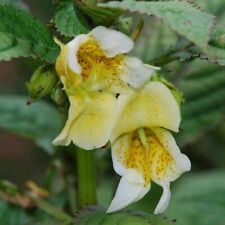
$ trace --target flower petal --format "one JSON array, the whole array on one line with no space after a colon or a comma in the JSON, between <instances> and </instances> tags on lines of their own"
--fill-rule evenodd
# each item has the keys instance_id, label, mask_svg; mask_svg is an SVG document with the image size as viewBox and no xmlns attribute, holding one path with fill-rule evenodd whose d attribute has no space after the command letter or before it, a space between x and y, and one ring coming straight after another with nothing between
<instances>
[{"instance_id":1,"label":"flower petal","mask_svg":"<svg viewBox=\"0 0 225 225\"><path fill-rule=\"evenodd\" d=\"M124 34L118 31L107 28L102 26L97 26L99 27L94 28L91 32L97 41L100 46L104 51L107 57L113 57L118 54L122 53L126 53L130 51L133 47L134 44L132 39L127 36Z\"/></svg>"},{"instance_id":2,"label":"flower petal","mask_svg":"<svg viewBox=\"0 0 225 225\"><path fill-rule=\"evenodd\" d=\"M191 169L191 165L190 161L186 155L181 153L172 135L167 130L160 128L155 128L150 130L153 132L160 143L160 144L152 146L151 151L152 156L151 175L151 179L156 183L162 186L163 186L169 182L173 181L179 177L183 172L188 171Z\"/></svg>"},{"instance_id":3,"label":"flower petal","mask_svg":"<svg viewBox=\"0 0 225 225\"><path fill-rule=\"evenodd\" d=\"M170 130L177 131L180 123L181 118L180 114L180 110L173 96L168 88L163 84L159 82L152 81L146 85L138 92L130 91L130 93L125 95L120 95L118 99L119 109L117 122L112 134L111 140L112 142L119 136L125 133L133 131L137 129L146 127L150 128L155 127L163 127Z\"/></svg>"},{"instance_id":4,"label":"flower petal","mask_svg":"<svg viewBox=\"0 0 225 225\"><path fill-rule=\"evenodd\" d=\"M162 213L167 207L169 203L170 198L170 194L169 183L173 181L179 177L183 172L190 170L191 166L190 161L187 156L181 153L173 137L167 130L160 128L155 128L151 129L154 134L158 142L156 145L154 141L150 146L151 150L150 151L151 163L152 161L151 170L151 180L163 187L163 193L161 198L155 210L155 214Z\"/></svg>"},{"instance_id":5,"label":"flower petal","mask_svg":"<svg viewBox=\"0 0 225 225\"><path fill-rule=\"evenodd\" d=\"M128 55L125 59L125 63L127 67L127 72L125 77L125 81L133 87L135 88L139 88L140 87L146 83L146 81L149 81L151 76L154 72L155 70L159 70L161 68L157 67L154 67L149 65L143 64L141 60L135 57L128 57Z\"/></svg>"},{"instance_id":6,"label":"flower petal","mask_svg":"<svg viewBox=\"0 0 225 225\"><path fill-rule=\"evenodd\" d=\"M131 136L132 134L130 133L126 135L124 135L116 140L112 145L111 148L112 159L113 163L113 167L116 173L122 176L125 174L126 170L127 170L125 165L124 164L126 155L126 151L130 148L130 142Z\"/></svg>"},{"instance_id":7,"label":"flower petal","mask_svg":"<svg viewBox=\"0 0 225 225\"><path fill-rule=\"evenodd\" d=\"M81 73L81 67L78 62L77 56L77 52L78 52L80 46L88 40L89 36L84 34L83 34L76 36L74 39L69 42L66 46L68 48L67 59L68 65L69 67L74 73L79 74Z\"/></svg>"},{"instance_id":8,"label":"flower petal","mask_svg":"<svg viewBox=\"0 0 225 225\"><path fill-rule=\"evenodd\" d=\"M115 122L116 116L116 106L117 102L115 96L105 93L93 93L88 96L87 104L86 102L86 107L81 115L74 121L70 131L72 138L73 142L78 146L87 150L98 148L102 147L108 142Z\"/></svg>"},{"instance_id":9,"label":"flower petal","mask_svg":"<svg viewBox=\"0 0 225 225\"><path fill-rule=\"evenodd\" d=\"M169 184L170 183L166 184L163 187L163 193L158 204L157 205L156 209L154 210L154 214L159 214L164 212L168 206L170 200L171 194Z\"/></svg>"},{"instance_id":10,"label":"flower petal","mask_svg":"<svg viewBox=\"0 0 225 225\"><path fill-rule=\"evenodd\" d=\"M144 185L148 183L150 183L150 168L148 158L146 154L146 150L138 141L136 137L136 132L132 133L129 133L122 136L117 139L112 145L112 157L114 170L121 176L125 176L129 183L136 184Z\"/></svg>"},{"instance_id":11,"label":"flower petal","mask_svg":"<svg viewBox=\"0 0 225 225\"><path fill-rule=\"evenodd\" d=\"M53 140L53 144L55 145L59 145L68 146L70 143L72 139L71 127L73 124L73 123L82 112L83 111L85 107L85 103L84 99L80 96L71 96L69 97L70 105L68 116L68 119L65 126L64 127L60 134Z\"/></svg>"},{"instance_id":12,"label":"flower petal","mask_svg":"<svg viewBox=\"0 0 225 225\"><path fill-rule=\"evenodd\" d=\"M64 85L64 87L66 91L73 86L77 86L76 85L81 83L82 82L82 78L80 75L81 71L81 67L78 62L77 56L77 52L80 46L81 45L87 40L88 36L86 35L79 35L67 44L65 45L61 45L61 50L60 54L57 59L56 64L56 69L58 76L59 74L60 79Z\"/></svg>"},{"instance_id":13,"label":"flower petal","mask_svg":"<svg viewBox=\"0 0 225 225\"><path fill-rule=\"evenodd\" d=\"M111 213L119 210L134 202L135 202L142 198L150 189L150 184L146 186L145 186L142 184L138 184L130 183L130 181L128 181L126 175L124 175L121 179L115 195L107 211L107 213ZM140 180L139 174L138 173L134 173L133 176L129 175L132 179L136 180L134 179Z\"/></svg>"}]
</instances>

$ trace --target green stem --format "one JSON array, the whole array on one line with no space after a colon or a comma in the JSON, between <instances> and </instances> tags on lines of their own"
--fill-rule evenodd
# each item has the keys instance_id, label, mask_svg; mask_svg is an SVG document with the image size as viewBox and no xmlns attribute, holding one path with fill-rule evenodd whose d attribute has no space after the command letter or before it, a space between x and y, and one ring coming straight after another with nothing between
<instances>
[{"instance_id":1,"label":"green stem","mask_svg":"<svg viewBox=\"0 0 225 225\"><path fill-rule=\"evenodd\" d=\"M94 205L97 203L96 192L96 173L95 168L94 151L88 151L81 149L77 148L76 152L77 154L77 165L78 185L78 196L79 206L82 207L86 205Z\"/></svg>"}]
</instances>

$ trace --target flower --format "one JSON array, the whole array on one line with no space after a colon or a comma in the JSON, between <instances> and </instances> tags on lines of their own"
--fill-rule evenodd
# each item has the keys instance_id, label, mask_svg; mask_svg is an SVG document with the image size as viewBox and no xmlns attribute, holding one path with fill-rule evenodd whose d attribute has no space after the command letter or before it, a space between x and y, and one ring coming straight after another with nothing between
<instances>
[{"instance_id":1,"label":"flower","mask_svg":"<svg viewBox=\"0 0 225 225\"><path fill-rule=\"evenodd\" d=\"M116 120L117 104L117 95L128 93L130 88L138 88L147 82L156 68L142 63L138 58L130 57L126 55L133 47L133 41L126 35L117 31L100 26L95 28L88 34L81 34L76 37L66 45L60 43L61 51L56 63L56 70L63 84L71 105L69 109L68 119L59 136L52 142L57 145L69 145L71 141L78 146L88 150L104 146L109 140Z\"/></svg>"},{"instance_id":2,"label":"flower","mask_svg":"<svg viewBox=\"0 0 225 225\"><path fill-rule=\"evenodd\" d=\"M168 130L177 131L181 120L179 107L169 89L163 84L159 82L151 81L138 91L130 91L130 93L119 97L120 110L116 124L112 132L111 140L112 144L112 151L113 167L118 174L122 176L114 198L111 203L107 212L110 213L121 209L133 202L135 202L142 198L150 189L152 181L163 187L163 193L159 202L155 210L155 214L161 213L167 208L170 198L170 182L175 180L184 172L190 170L191 165L187 156L181 153L173 137Z\"/></svg>"}]
</instances>

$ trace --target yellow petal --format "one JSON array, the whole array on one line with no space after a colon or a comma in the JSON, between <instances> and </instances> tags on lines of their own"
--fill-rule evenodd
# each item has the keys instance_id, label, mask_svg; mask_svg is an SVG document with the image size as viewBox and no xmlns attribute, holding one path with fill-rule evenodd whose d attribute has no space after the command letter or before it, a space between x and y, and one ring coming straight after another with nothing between
<instances>
[{"instance_id":1,"label":"yellow petal","mask_svg":"<svg viewBox=\"0 0 225 225\"><path fill-rule=\"evenodd\" d=\"M76 120L79 115L81 114L85 107L85 101L83 96L79 95L75 96L69 96L70 106L68 114L68 119L63 129L59 135L57 136L53 142L54 145L62 145L66 146L69 145L72 139L71 127Z\"/></svg>"},{"instance_id":2,"label":"yellow petal","mask_svg":"<svg viewBox=\"0 0 225 225\"><path fill-rule=\"evenodd\" d=\"M102 147L108 142L111 134L112 129L114 125L116 117L116 98L112 95L105 93L91 93L84 95L70 96L70 106L68 119L65 126L60 134L53 142L53 144L58 145L69 145L72 140L73 143L81 148L88 150Z\"/></svg>"},{"instance_id":3,"label":"yellow petal","mask_svg":"<svg viewBox=\"0 0 225 225\"><path fill-rule=\"evenodd\" d=\"M116 106L117 102L115 96L105 93L93 93L88 96L88 98L85 109L80 115L73 123L70 130L72 140L76 145L80 147L88 150L102 147L108 142L115 122L116 116Z\"/></svg>"},{"instance_id":4,"label":"yellow petal","mask_svg":"<svg viewBox=\"0 0 225 225\"><path fill-rule=\"evenodd\" d=\"M69 57L73 57L69 55L71 51L70 46L68 43L67 45L65 45L61 46L61 51L56 61L56 71L63 84L66 91L70 88L74 87L82 82L82 78L79 74L75 73L69 65ZM76 58L75 51L74 53L74 58Z\"/></svg>"},{"instance_id":5,"label":"yellow petal","mask_svg":"<svg viewBox=\"0 0 225 225\"><path fill-rule=\"evenodd\" d=\"M179 108L173 96L170 91L166 86L159 82L150 82L137 92L130 92L130 94L122 95L118 98L119 104L119 113L117 122L112 134L111 141L113 141L122 134L130 132L140 128L146 127L150 128L159 127L163 127L174 131L178 131L179 124L181 119L180 112Z\"/></svg>"},{"instance_id":6,"label":"yellow petal","mask_svg":"<svg viewBox=\"0 0 225 225\"><path fill-rule=\"evenodd\" d=\"M162 186L166 183L170 182L178 178L183 172L188 171L190 170L191 166L190 160L189 160L187 156L181 153L172 135L167 130L160 128L155 128L150 130L152 131L154 137L154 141L153 144L150 144L150 156L152 164L151 167L151 179L156 183Z\"/></svg>"}]
</instances>

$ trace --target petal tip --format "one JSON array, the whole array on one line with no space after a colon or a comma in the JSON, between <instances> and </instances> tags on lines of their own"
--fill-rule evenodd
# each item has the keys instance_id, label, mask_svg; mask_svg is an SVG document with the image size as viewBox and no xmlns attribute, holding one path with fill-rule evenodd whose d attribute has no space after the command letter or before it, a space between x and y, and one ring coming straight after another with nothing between
<instances>
[{"instance_id":1,"label":"petal tip","mask_svg":"<svg viewBox=\"0 0 225 225\"><path fill-rule=\"evenodd\" d=\"M171 196L171 194L169 184L167 184L163 186L163 193L157 206L156 207L155 211L154 209L154 214L157 214L155 215L163 213L167 208L168 207Z\"/></svg>"}]
</instances>

